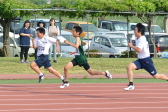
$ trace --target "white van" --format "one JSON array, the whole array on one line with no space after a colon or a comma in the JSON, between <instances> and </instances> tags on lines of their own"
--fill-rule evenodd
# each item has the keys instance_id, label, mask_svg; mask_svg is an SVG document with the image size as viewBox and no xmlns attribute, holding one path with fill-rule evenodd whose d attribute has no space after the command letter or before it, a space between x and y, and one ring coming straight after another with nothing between
<instances>
[{"instance_id":1,"label":"white van","mask_svg":"<svg viewBox=\"0 0 168 112\"><path fill-rule=\"evenodd\" d=\"M163 31L159 25L151 25L151 29L152 27L151 31L155 33L163 33ZM135 29L137 23L129 23L132 31ZM148 29L148 24L143 24L145 27L145 32L149 32Z\"/></svg>"},{"instance_id":2,"label":"white van","mask_svg":"<svg viewBox=\"0 0 168 112\"><path fill-rule=\"evenodd\" d=\"M10 40L10 57L19 57L20 55L20 50L21 50L19 46L19 37L21 37L17 34L14 35L14 33L9 32ZM3 33L0 33L0 48L3 48ZM33 53L34 53L34 49L32 48L30 48L28 53L29 55ZM32 43L30 40L31 44L32 46Z\"/></svg>"},{"instance_id":3,"label":"white van","mask_svg":"<svg viewBox=\"0 0 168 112\"><path fill-rule=\"evenodd\" d=\"M130 48L126 45L128 44L127 37L126 39L125 35L97 35L92 38L92 42L90 44L90 50L94 50L92 49L98 50L99 53L102 54L103 57L112 58L116 58L120 56L121 54L122 56L122 52L127 50Z\"/></svg>"}]
</instances>

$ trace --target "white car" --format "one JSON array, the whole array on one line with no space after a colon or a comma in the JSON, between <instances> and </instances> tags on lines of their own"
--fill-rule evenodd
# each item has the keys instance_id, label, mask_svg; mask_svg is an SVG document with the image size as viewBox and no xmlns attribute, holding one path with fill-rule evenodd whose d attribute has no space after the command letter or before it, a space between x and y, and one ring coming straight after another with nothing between
<instances>
[{"instance_id":1,"label":"white car","mask_svg":"<svg viewBox=\"0 0 168 112\"><path fill-rule=\"evenodd\" d=\"M74 57L74 55L70 55L70 53L74 52L77 50L75 48L65 43L60 43L61 45L60 44L61 48L60 46L61 50L61 56L64 57ZM72 43L75 44L76 40L75 41L75 37L73 37L72 33L67 31L61 30L61 36L62 36L67 40Z\"/></svg>"},{"instance_id":2,"label":"white car","mask_svg":"<svg viewBox=\"0 0 168 112\"><path fill-rule=\"evenodd\" d=\"M127 32L123 31L106 31L102 32L103 31L99 32L93 32L87 35L82 39L89 44L85 45L85 48L88 49L89 48L90 50L90 44L92 40L92 38L96 35L120 35L125 37L126 39L127 37L127 40L131 39L134 34L134 32L132 31Z\"/></svg>"},{"instance_id":3,"label":"white car","mask_svg":"<svg viewBox=\"0 0 168 112\"><path fill-rule=\"evenodd\" d=\"M152 27L151 32L158 33L163 33L163 31L159 25L151 25L151 29ZM129 23L132 31L133 30L134 30L137 23ZM149 32L148 29L148 24L143 24L145 27L145 32Z\"/></svg>"},{"instance_id":4,"label":"white car","mask_svg":"<svg viewBox=\"0 0 168 112\"><path fill-rule=\"evenodd\" d=\"M122 52L127 50L130 48L126 45L128 44L127 38L123 35L97 35L92 38L92 42L90 44L90 50L94 50L92 49L98 50L99 53L102 54L103 57L111 58L115 58L119 57L122 53Z\"/></svg>"},{"instance_id":5,"label":"white car","mask_svg":"<svg viewBox=\"0 0 168 112\"><path fill-rule=\"evenodd\" d=\"M19 46L19 37L21 37L17 34L16 34L9 32L10 42L10 57L19 57L20 55L20 50L21 50ZM3 33L0 33L0 48L4 47L3 46ZM34 53L34 49L32 48L30 48L28 53L29 55L33 53ZM31 44L32 46L32 43L30 40Z\"/></svg>"}]
</instances>

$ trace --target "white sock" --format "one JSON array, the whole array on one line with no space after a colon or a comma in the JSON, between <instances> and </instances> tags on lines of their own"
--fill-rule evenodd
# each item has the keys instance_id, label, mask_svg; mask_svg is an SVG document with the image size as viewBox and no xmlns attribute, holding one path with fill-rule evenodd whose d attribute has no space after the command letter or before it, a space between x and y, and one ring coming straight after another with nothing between
<instances>
[{"instance_id":1,"label":"white sock","mask_svg":"<svg viewBox=\"0 0 168 112\"><path fill-rule=\"evenodd\" d=\"M64 80L65 79L64 76L61 76L61 80Z\"/></svg>"},{"instance_id":2,"label":"white sock","mask_svg":"<svg viewBox=\"0 0 168 112\"><path fill-rule=\"evenodd\" d=\"M39 76L42 76L43 74L44 73L40 73Z\"/></svg>"}]
</instances>

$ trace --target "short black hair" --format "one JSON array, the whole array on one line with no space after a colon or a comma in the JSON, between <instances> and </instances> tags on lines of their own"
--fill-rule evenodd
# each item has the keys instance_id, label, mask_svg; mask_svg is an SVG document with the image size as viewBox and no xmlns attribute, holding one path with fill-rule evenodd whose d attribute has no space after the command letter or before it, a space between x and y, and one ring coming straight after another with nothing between
<instances>
[{"instance_id":1,"label":"short black hair","mask_svg":"<svg viewBox=\"0 0 168 112\"><path fill-rule=\"evenodd\" d=\"M141 32L141 35L144 35L145 33L145 26L141 24L143 23L137 23L136 27L137 27L138 32Z\"/></svg>"},{"instance_id":2,"label":"short black hair","mask_svg":"<svg viewBox=\"0 0 168 112\"><path fill-rule=\"evenodd\" d=\"M76 32L79 32L79 36L82 32L82 28L79 26L75 26L72 28L76 30Z\"/></svg>"},{"instance_id":3,"label":"short black hair","mask_svg":"<svg viewBox=\"0 0 168 112\"><path fill-rule=\"evenodd\" d=\"M43 28L37 28L36 31L40 31L39 32L44 34L45 36L45 29Z\"/></svg>"}]
</instances>

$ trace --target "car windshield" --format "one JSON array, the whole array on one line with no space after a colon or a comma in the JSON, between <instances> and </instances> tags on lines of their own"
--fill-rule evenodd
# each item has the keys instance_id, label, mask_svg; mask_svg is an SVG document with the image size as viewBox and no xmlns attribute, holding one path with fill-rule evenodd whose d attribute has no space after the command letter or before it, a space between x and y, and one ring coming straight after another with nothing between
<instances>
[{"instance_id":1,"label":"car windshield","mask_svg":"<svg viewBox=\"0 0 168 112\"><path fill-rule=\"evenodd\" d=\"M21 22L11 22L10 26L12 31L13 32L15 31L13 30L18 31L23 27L24 22L20 21Z\"/></svg>"},{"instance_id":2,"label":"car windshield","mask_svg":"<svg viewBox=\"0 0 168 112\"><path fill-rule=\"evenodd\" d=\"M80 26L81 26L83 31L86 32L87 32L87 28L88 28L88 32L94 32L99 30L92 24L80 24ZM87 27L87 25L88 25L88 26Z\"/></svg>"},{"instance_id":3,"label":"car windshield","mask_svg":"<svg viewBox=\"0 0 168 112\"><path fill-rule=\"evenodd\" d=\"M164 31L158 26L151 26L152 30L151 28L151 31L157 33L162 33ZM147 25L145 28L145 32L149 32L148 27Z\"/></svg>"},{"instance_id":4,"label":"car windshield","mask_svg":"<svg viewBox=\"0 0 168 112\"><path fill-rule=\"evenodd\" d=\"M130 25L128 25L128 30L127 27L127 23L119 22L117 22L113 24L114 29L117 31L125 31L129 30L130 32L131 28L130 30Z\"/></svg>"},{"instance_id":5,"label":"car windshield","mask_svg":"<svg viewBox=\"0 0 168 112\"><path fill-rule=\"evenodd\" d=\"M75 40L76 41L74 37L71 35L66 35L62 34L63 37L71 43L75 44ZM64 44L66 43L62 43L60 44Z\"/></svg>"},{"instance_id":6,"label":"car windshield","mask_svg":"<svg viewBox=\"0 0 168 112\"><path fill-rule=\"evenodd\" d=\"M113 46L118 47L127 47L127 45L128 43L126 38L110 38L110 42L111 41Z\"/></svg>"}]
</instances>

